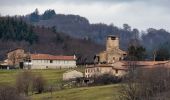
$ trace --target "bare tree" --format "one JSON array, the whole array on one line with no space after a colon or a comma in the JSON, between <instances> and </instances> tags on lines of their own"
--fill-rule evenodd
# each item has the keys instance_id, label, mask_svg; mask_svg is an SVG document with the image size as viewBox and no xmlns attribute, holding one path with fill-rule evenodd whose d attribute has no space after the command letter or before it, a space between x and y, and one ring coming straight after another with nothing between
<instances>
[{"instance_id":1,"label":"bare tree","mask_svg":"<svg viewBox=\"0 0 170 100\"><path fill-rule=\"evenodd\" d=\"M28 95L29 90L31 89L32 83L33 75L31 71L24 71L20 73L19 73L16 80L16 87L19 93L25 93L23 94Z\"/></svg>"},{"instance_id":2,"label":"bare tree","mask_svg":"<svg viewBox=\"0 0 170 100\"><path fill-rule=\"evenodd\" d=\"M38 93L42 93L45 89L46 82L44 78L43 79L42 75L37 75L39 76L35 76L33 80L33 89Z\"/></svg>"},{"instance_id":3,"label":"bare tree","mask_svg":"<svg viewBox=\"0 0 170 100\"><path fill-rule=\"evenodd\" d=\"M157 52L156 48L153 52L153 54L154 62L156 60Z\"/></svg>"},{"instance_id":4,"label":"bare tree","mask_svg":"<svg viewBox=\"0 0 170 100\"><path fill-rule=\"evenodd\" d=\"M136 81L137 79L137 62L135 61L130 61L126 63L128 63L127 70L128 68L128 73L126 77L125 78L125 82L122 86L120 93L121 93L120 99L123 100L140 100L139 97L138 91L139 91L137 87L137 85L138 85Z\"/></svg>"},{"instance_id":5,"label":"bare tree","mask_svg":"<svg viewBox=\"0 0 170 100\"><path fill-rule=\"evenodd\" d=\"M148 69L141 68L137 68L136 74L133 74L135 76L130 76L132 75L132 72L128 73L131 74L131 75L128 75L124 85L122 86L121 93L121 97L120 95L121 100L170 100L167 97L166 93L170 93L169 88L170 90L170 80L169 69L165 68L167 67L162 65L156 65L158 66L154 66L154 68ZM165 96L162 96L163 95Z\"/></svg>"}]
</instances>

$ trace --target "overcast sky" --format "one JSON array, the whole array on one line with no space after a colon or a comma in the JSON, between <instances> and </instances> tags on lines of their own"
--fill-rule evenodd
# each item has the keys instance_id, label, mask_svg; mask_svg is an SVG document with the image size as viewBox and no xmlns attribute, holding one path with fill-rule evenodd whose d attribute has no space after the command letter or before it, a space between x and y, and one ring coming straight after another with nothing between
<instances>
[{"instance_id":1,"label":"overcast sky","mask_svg":"<svg viewBox=\"0 0 170 100\"><path fill-rule=\"evenodd\" d=\"M74 14L79 15L85 17L89 19L90 23L98 23L100 22L108 24L113 24L117 26L122 27L122 24L127 23L133 27L138 28L141 30L144 30L151 27L153 28L157 28L158 29L163 28L169 31L170 31L170 0L0 0L0 14L3 15L24 15L30 13L35 10L35 7L39 9L40 13L42 13L47 9L55 9L56 13L69 14Z\"/></svg>"}]
</instances>

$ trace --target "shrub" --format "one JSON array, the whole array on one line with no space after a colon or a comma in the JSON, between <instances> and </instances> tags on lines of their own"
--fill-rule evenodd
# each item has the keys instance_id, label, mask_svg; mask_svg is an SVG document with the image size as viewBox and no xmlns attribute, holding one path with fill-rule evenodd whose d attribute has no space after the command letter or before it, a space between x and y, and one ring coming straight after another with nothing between
<instances>
[{"instance_id":1,"label":"shrub","mask_svg":"<svg viewBox=\"0 0 170 100\"><path fill-rule=\"evenodd\" d=\"M33 75L31 71L24 71L20 73L19 73L16 80L16 87L19 93L25 93L23 94L28 95L28 93L31 88L32 81L33 77Z\"/></svg>"},{"instance_id":2,"label":"shrub","mask_svg":"<svg viewBox=\"0 0 170 100\"><path fill-rule=\"evenodd\" d=\"M118 77L110 74L105 74L98 76L94 76L92 80L93 80L93 83L91 84L98 85L103 85L115 83L121 82L121 78Z\"/></svg>"},{"instance_id":3,"label":"shrub","mask_svg":"<svg viewBox=\"0 0 170 100\"><path fill-rule=\"evenodd\" d=\"M0 100L28 100L28 98L22 95L20 95L16 88L9 86L0 86Z\"/></svg>"},{"instance_id":4,"label":"shrub","mask_svg":"<svg viewBox=\"0 0 170 100\"><path fill-rule=\"evenodd\" d=\"M33 91L34 89L37 93L41 93L45 90L45 86L46 82L44 78L40 75L36 76L35 76L33 80Z\"/></svg>"},{"instance_id":5,"label":"shrub","mask_svg":"<svg viewBox=\"0 0 170 100\"><path fill-rule=\"evenodd\" d=\"M165 68L167 67L159 66L155 66L155 68L151 69L140 69L135 70L138 71L138 74L129 75L124 85L122 85L121 93L121 97L120 95L121 100L169 100L167 97L169 95L165 95L166 94L170 92L169 90L170 88L170 76L169 69ZM163 98L159 99L161 95L164 95L165 96Z\"/></svg>"},{"instance_id":6,"label":"shrub","mask_svg":"<svg viewBox=\"0 0 170 100\"><path fill-rule=\"evenodd\" d=\"M38 93L42 93L45 89L45 86L46 82L44 78L43 79L42 75L36 75L31 72L31 71L25 70L27 71L24 71L18 74L16 81L16 87L19 93L24 93L22 94L29 95L27 94L31 91L34 92L34 91Z\"/></svg>"}]
</instances>

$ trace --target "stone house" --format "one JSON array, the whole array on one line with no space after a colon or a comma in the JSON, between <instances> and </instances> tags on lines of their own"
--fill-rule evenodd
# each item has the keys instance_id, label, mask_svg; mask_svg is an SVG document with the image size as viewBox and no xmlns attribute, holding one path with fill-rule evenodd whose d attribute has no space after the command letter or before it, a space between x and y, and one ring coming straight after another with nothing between
<instances>
[{"instance_id":1,"label":"stone house","mask_svg":"<svg viewBox=\"0 0 170 100\"><path fill-rule=\"evenodd\" d=\"M122 77L128 73L130 67L134 67L135 70L142 69L146 70L158 67L163 67L170 68L170 61L119 61L117 62L116 62L112 64L102 64L87 66L85 70L85 77L88 78L98 75L109 74L114 75L120 77Z\"/></svg>"},{"instance_id":2,"label":"stone house","mask_svg":"<svg viewBox=\"0 0 170 100\"><path fill-rule=\"evenodd\" d=\"M96 56L94 60L95 64L94 65L90 65L86 66L85 71L85 77L88 78L98 75L109 74L114 75L119 77L123 77L125 75L129 72L129 68L132 67L136 67L138 69L140 68L145 69L154 68L158 66L159 65L169 67L170 65L170 61L125 61L123 60L126 55L126 52L119 49L119 38L111 35L110 34L107 38L106 43L106 51L104 51L100 53L97 55Z\"/></svg>"},{"instance_id":3,"label":"stone house","mask_svg":"<svg viewBox=\"0 0 170 100\"><path fill-rule=\"evenodd\" d=\"M19 67L23 67L24 58L27 56L24 50L20 48L18 48L13 50L12 50L7 53L7 62L8 66Z\"/></svg>"},{"instance_id":4,"label":"stone house","mask_svg":"<svg viewBox=\"0 0 170 100\"><path fill-rule=\"evenodd\" d=\"M82 78L83 77L83 73L75 70L70 70L66 72L63 74L63 80L69 80L78 78Z\"/></svg>"},{"instance_id":5,"label":"stone house","mask_svg":"<svg viewBox=\"0 0 170 100\"><path fill-rule=\"evenodd\" d=\"M47 54L31 54L30 56L30 60L24 63L24 67L28 69L50 69L65 68L73 68L77 67L76 64L76 56L58 56Z\"/></svg>"},{"instance_id":6,"label":"stone house","mask_svg":"<svg viewBox=\"0 0 170 100\"><path fill-rule=\"evenodd\" d=\"M106 50L101 52L95 56L95 63L105 64L109 64L113 63L117 61L123 60L125 58L126 54L126 52L120 49L119 46L119 38L115 36L109 35L108 37L107 35L106 46Z\"/></svg>"},{"instance_id":7,"label":"stone house","mask_svg":"<svg viewBox=\"0 0 170 100\"><path fill-rule=\"evenodd\" d=\"M120 67L116 67L112 64L97 64L99 65L95 65L87 66L85 70L85 77L88 78L95 76L97 76L105 74L109 74L120 77L124 76L127 72L127 69L125 68Z\"/></svg>"},{"instance_id":8,"label":"stone house","mask_svg":"<svg viewBox=\"0 0 170 100\"><path fill-rule=\"evenodd\" d=\"M119 46L119 38L115 36L111 35L109 35L108 37L107 35L106 46L106 50L101 52L95 56L94 63L95 61L95 65L90 65L86 67L85 72L85 77L89 78L90 77L97 75L107 74L111 74L117 76L122 76L126 73L126 69L121 67L116 67L115 68L115 64L117 64L116 66L119 65L120 65L123 63L120 63L119 61L122 61L126 56L126 52L120 49ZM118 63L118 61L119 63L119 64Z\"/></svg>"}]
</instances>

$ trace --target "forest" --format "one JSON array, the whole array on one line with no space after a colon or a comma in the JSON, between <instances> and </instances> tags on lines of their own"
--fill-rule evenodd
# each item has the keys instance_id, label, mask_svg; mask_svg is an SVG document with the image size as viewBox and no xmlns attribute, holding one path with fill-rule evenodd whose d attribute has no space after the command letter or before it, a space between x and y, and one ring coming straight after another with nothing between
<instances>
[{"instance_id":1,"label":"forest","mask_svg":"<svg viewBox=\"0 0 170 100\"><path fill-rule=\"evenodd\" d=\"M46 53L60 55L71 55L75 54L78 58L78 62L82 62L86 63L88 62L92 62L94 55L105 49L105 42L107 35L114 35L120 37L120 48L127 51L130 46L138 44L145 48L145 53L146 55L144 59L153 60L155 55L160 56L155 58L157 60L165 60L169 59L170 55L170 43L169 39L170 37L170 33L164 29L159 29L149 28L145 31L140 31L136 28L132 28L129 24L123 24L122 28L113 25L113 24L109 25L102 23L91 24L87 19L78 15L70 15L58 14L53 10L50 9L45 11L43 14L39 14L38 8L35 11L30 14L23 16L18 15L16 16L1 16L0 19L0 55L0 59L4 59L7 51L20 47L25 49L29 52L36 53Z\"/></svg>"}]
</instances>

